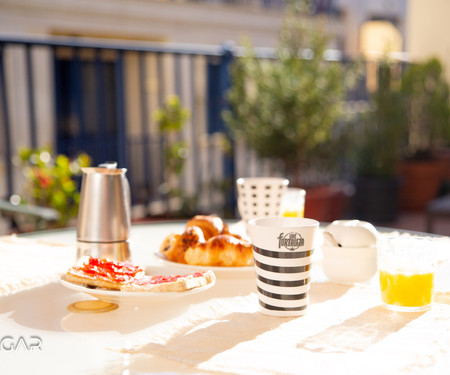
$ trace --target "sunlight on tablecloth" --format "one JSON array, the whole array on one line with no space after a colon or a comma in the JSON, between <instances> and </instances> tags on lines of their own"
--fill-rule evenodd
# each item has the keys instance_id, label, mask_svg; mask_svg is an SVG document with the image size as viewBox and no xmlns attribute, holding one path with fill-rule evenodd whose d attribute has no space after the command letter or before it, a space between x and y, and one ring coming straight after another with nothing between
<instances>
[{"instance_id":1,"label":"sunlight on tablecloth","mask_svg":"<svg viewBox=\"0 0 450 375\"><path fill-rule=\"evenodd\" d=\"M75 261L76 251L75 246L68 244L55 243L19 237L13 235L9 236L0 237L0 295L5 295L17 292L32 287L39 286L58 279ZM39 257L39 267L35 266Z\"/></svg>"},{"instance_id":2,"label":"sunlight on tablecloth","mask_svg":"<svg viewBox=\"0 0 450 375\"><path fill-rule=\"evenodd\" d=\"M450 289L447 283L443 289L437 291L433 308L427 312L407 313L398 313L387 310L380 303L377 278L369 285L346 285L327 282L312 282L310 307L306 315L298 318L279 318L266 316L258 312L257 294L225 299L218 299L208 306L187 315L168 328L154 331L146 340L147 344L121 350L125 353L141 353L186 364L196 370L211 372L241 374L359 374L447 374L450 363ZM450 256L450 239L446 237L436 238L436 249L439 253L440 263L448 264ZM398 236L399 232L384 232L379 236Z\"/></svg>"},{"instance_id":3,"label":"sunlight on tablecloth","mask_svg":"<svg viewBox=\"0 0 450 375\"><path fill-rule=\"evenodd\" d=\"M330 283L312 283L310 308L305 316L296 318L280 318L265 316L258 312L256 295L219 300L214 306L187 318L171 331L160 331L147 338L148 344L123 351L129 353L143 353L168 359L189 365L198 370L240 374L328 374L332 373L359 374L409 374L422 371L426 365L428 374L450 365L450 343L448 339L450 332L450 306L437 301L430 311L418 313L393 313L381 306L377 289L373 286L357 285L353 287ZM449 298L449 294L441 293L441 297Z\"/></svg>"}]
</instances>

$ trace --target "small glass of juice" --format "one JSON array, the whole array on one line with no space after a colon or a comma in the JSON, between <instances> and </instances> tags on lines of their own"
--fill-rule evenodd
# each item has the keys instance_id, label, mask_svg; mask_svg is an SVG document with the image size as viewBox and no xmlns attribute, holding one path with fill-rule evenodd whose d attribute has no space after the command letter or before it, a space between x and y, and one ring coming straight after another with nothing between
<instances>
[{"instance_id":1,"label":"small glass of juice","mask_svg":"<svg viewBox=\"0 0 450 375\"><path fill-rule=\"evenodd\" d=\"M300 188L287 188L284 193L282 199L281 208L282 216L287 217L304 217L305 196L306 194L305 190Z\"/></svg>"},{"instance_id":2,"label":"small glass of juice","mask_svg":"<svg viewBox=\"0 0 450 375\"><path fill-rule=\"evenodd\" d=\"M378 264L381 299L384 305L391 310L400 311L420 311L429 309L433 303L434 295L434 285L436 262L436 251L431 240L424 237L409 237L397 236L399 237L381 239L378 244Z\"/></svg>"}]
</instances>

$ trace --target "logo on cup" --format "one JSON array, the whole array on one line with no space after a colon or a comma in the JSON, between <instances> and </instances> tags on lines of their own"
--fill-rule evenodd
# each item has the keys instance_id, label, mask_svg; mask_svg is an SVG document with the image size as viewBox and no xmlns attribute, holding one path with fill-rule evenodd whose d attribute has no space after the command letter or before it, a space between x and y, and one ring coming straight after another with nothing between
<instances>
[{"instance_id":1,"label":"logo on cup","mask_svg":"<svg viewBox=\"0 0 450 375\"><path fill-rule=\"evenodd\" d=\"M284 247L287 249L292 251L295 250L301 246L304 246L304 240L301 235L295 232L292 232L285 235L283 234L285 233L280 233L279 237L277 238L279 242L279 248Z\"/></svg>"}]
</instances>

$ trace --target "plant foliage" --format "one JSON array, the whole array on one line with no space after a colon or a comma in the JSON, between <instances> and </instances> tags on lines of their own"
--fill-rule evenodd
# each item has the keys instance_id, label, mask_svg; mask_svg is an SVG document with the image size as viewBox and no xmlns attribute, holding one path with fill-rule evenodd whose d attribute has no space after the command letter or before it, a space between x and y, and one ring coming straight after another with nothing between
<instances>
[{"instance_id":1,"label":"plant foliage","mask_svg":"<svg viewBox=\"0 0 450 375\"><path fill-rule=\"evenodd\" d=\"M158 126L160 131L165 137L165 149L164 154L165 158L164 162L166 170L169 176L172 175L178 176L182 173L186 159L188 155L188 148L186 142L175 139L179 133L183 130L186 123L190 115L188 110L182 106L182 104L178 96L173 95L168 97L163 106L154 112L154 118Z\"/></svg>"},{"instance_id":2,"label":"plant foliage","mask_svg":"<svg viewBox=\"0 0 450 375\"><path fill-rule=\"evenodd\" d=\"M91 160L87 154L82 153L73 159L61 154L53 155L50 148L32 149L24 148L19 151L19 165L22 169L25 177L24 194L21 198L23 202L34 205L53 208L61 214L57 224L62 227L67 225L70 220L77 217L80 195L77 177L81 176L81 168L90 166Z\"/></svg>"},{"instance_id":3,"label":"plant foliage","mask_svg":"<svg viewBox=\"0 0 450 375\"><path fill-rule=\"evenodd\" d=\"M401 159L402 147L405 137L405 127L402 122L403 114L401 93L395 87L395 83L392 72L392 64L389 60L380 61L378 87L371 99L373 108L362 116L358 121L354 136L357 161L357 171L360 176L381 177L392 177L397 173L398 161Z\"/></svg>"},{"instance_id":4,"label":"plant foliage","mask_svg":"<svg viewBox=\"0 0 450 375\"><path fill-rule=\"evenodd\" d=\"M243 139L250 148L256 151L259 157L272 159L281 162L284 172L298 180L298 175L301 169L311 166L319 156L319 149L329 141L331 130L341 112L345 89L344 80L345 74L341 63L326 61L325 56L328 40L327 36L310 21L305 7L291 7L287 11L280 33L278 46L274 58L258 58L250 42L245 41L245 54L236 60L232 68L232 85L228 93L230 108L223 115L225 121L232 130L235 137Z\"/></svg>"},{"instance_id":5,"label":"plant foliage","mask_svg":"<svg viewBox=\"0 0 450 375\"><path fill-rule=\"evenodd\" d=\"M427 158L431 157L434 149L443 145L448 147L450 140L450 118L449 95L449 86L444 77L441 62L436 58L432 58L422 63L409 65L403 76L401 87L401 91L404 101L404 126L406 126L408 133L406 152L406 156L410 158Z\"/></svg>"},{"instance_id":6,"label":"plant foliage","mask_svg":"<svg viewBox=\"0 0 450 375\"><path fill-rule=\"evenodd\" d=\"M176 213L170 212L173 214L184 216L186 211L191 211L197 202L197 197L187 197L179 186L179 178L184 169L185 163L189 153L189 149L188 145L184 140L180 139L180 134L183 130L190 116L189 111L183 106L179 97L174 95L168 97L163 105L154 112L154 118L164 139L164 154L165 182L159 189L170 198L179 198L181 202L181 206ZM170 207L169 211L173 211Z\"/></svg>"}]
</instances>

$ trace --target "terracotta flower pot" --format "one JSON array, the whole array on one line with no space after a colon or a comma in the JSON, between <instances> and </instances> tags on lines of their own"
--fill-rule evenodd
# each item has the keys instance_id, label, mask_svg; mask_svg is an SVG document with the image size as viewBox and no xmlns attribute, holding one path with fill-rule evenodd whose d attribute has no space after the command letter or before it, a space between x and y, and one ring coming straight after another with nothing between
<instances>
[{"instance_id":1,"label":"terracotta flower pot","mask_svg":"<svg viewBox=\"0 0 450 375\"><path fill-rule=\"evenodd\" d=\"M321 222L331 222L338 219L342 219L346 215L347 208L351 193L349 190L344 187L339 187L330 185L328 186L319 186L312 188L306 189L305 204L305 212L304 216L308 218L312 218Z\"/></svg>"},{"instance_id":2,"label":"terracotta flower pot","mask_svg":"<svg viewBox=\"0 0 450 375\"><path fill-rule=\"evenodd\" d=\"M439 190L443 183L444 165L439 161L404 161L400 167L400 174L402 181L400 191L400 207L407 210L424 210L428 202L438 196Z\"/></svg>"}]
</instances>

